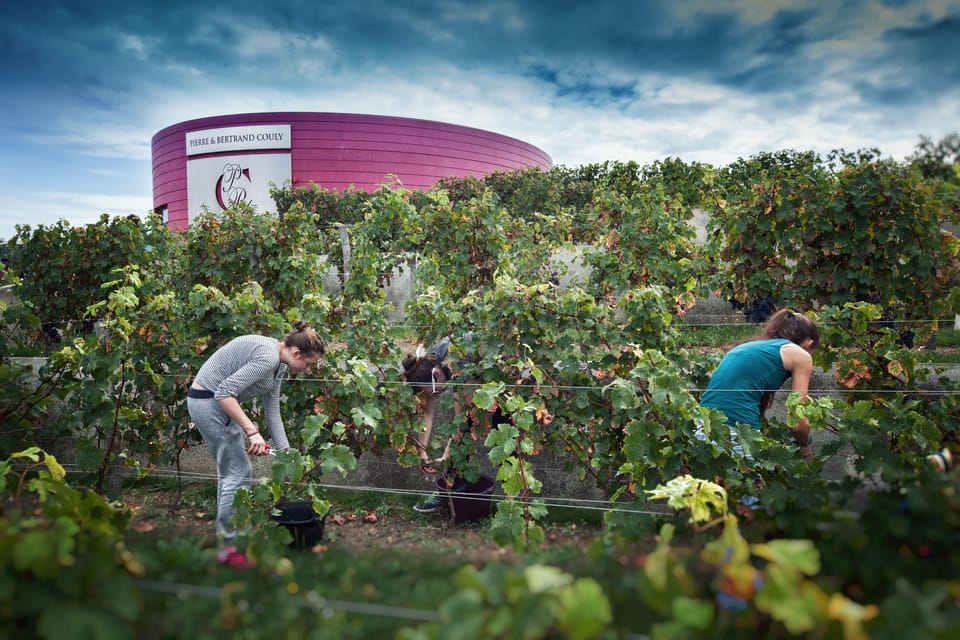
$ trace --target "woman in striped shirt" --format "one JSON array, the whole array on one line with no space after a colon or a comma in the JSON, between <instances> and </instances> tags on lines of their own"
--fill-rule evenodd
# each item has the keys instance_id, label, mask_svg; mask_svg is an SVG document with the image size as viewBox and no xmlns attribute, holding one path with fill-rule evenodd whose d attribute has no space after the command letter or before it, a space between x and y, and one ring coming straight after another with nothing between
<instances>
[{"instance_id":1,"label":"woman in striped shirt","mask_svg":"<svg viewBox=\"0 0 960 640\"><path fill-rule=\"evenodd\" d=\"M246 335L235 338L215 351L199 370L188 392L188 410L216 463L218 472L217 518L216 527L218 536L225 545L236 535L231 525L234 497L238 489L252 485L252 466L247 454L264 455L269 451L267 445L257 426L248 416L240 404L257 397L261 398L266 422L275 451L287 449L289 444L281 417L279 404L281 383L288 371L297 372L305 371L315 364L324 351L323 342L314 330L300 320L292 323L293 331L281 340L259 335ZM249 446L244 446L244 435L249 439Z\"/></svg>"}]
</instances>

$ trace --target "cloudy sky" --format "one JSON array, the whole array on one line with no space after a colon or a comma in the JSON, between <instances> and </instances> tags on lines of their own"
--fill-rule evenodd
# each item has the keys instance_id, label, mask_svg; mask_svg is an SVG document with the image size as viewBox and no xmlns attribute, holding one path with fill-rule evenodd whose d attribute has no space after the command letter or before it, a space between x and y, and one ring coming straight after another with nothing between
<instances>
[{"instance_id":1,"label":"cloudy sky","mask_svg":"<svg viewBox=\"0 0 960 640\"><path fill-rule=\"evenodd\" d=\"M721 165L764 151L876 148L899 161L912 153L923 134L937 141L960 128L960 0L403 0L293 0L212 2L172 0L146 2L14 0L0 10L0 239L15 235L15 224L89 223L105 212L113 215L142 214L152 209L150 142L156 131L184 120L213 115L267 111L331 111L426 118L486 129L519 138L546 150L557 164L570 167L609 160L648 162L669 156Z\"/></svg>"}]
</instances>

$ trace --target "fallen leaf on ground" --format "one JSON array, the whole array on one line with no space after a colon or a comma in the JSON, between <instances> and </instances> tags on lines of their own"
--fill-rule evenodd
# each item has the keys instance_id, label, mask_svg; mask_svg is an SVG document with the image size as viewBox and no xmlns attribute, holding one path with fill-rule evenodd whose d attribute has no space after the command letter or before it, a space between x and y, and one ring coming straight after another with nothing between
<instances>
[{"instance_id":1,"label":"fallen leaf on ground","mask_svg":"<svg viewBox=\"0 0 960 640\"><path fill-rule=\"evenodd\" d=\"M376 523L378 520L378 518L375 510L369 510L367 514L363 517L364 522L371 523Z\"/></svg>"},{"instance_id":2,"label":"fallen leaf on ground","mask_svg":"<svg viewBox=\"0 0 960 640\"><path fill-rule=\"evenodd\" d=\"M142 521L138 522L135 522L131 527L132 530L138 533L148 533L153 531L156 529L156 525L151 522Z\"/></svg>"}]
</instances>

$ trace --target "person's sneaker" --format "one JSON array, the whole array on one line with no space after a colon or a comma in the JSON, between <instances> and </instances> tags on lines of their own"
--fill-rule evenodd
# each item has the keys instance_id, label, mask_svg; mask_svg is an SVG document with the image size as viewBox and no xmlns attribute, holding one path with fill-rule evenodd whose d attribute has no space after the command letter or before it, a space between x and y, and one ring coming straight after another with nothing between
<instances>
[{"instance_id":1,"label":"person's sneaker","mask_svg":"<svg viewBox=\"0 0 960 640\"><path fill-rule=\"evenodd\" d=\"M217 555L218 562L223 565L233 568L240 569L247 569L252 567L255 563L246 557L243 553L238 551L235 547L227 546L220 550Z\"/></svg>"},{"instance_id":2,"label":"person's sneaker","mask_svg":"<svg viewBox=\"0 0 960 640\"><path fill-rule=\"evenodd\" d=\"M438 509L443 506L442 498L439 492L435 492L430 498L414 505L414 510L420 513L430 513Z\"/></svg>"}]
</instances>

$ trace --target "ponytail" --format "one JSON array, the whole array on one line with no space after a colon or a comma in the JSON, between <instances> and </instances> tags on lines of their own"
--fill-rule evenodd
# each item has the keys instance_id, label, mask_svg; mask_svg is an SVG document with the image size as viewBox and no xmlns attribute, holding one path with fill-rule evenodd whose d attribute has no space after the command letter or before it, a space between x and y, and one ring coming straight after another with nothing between
<instances>
[{"instance_id":1,"label":"ponytail","mask_svg":"<svg viewBox=\"0 0 960 640\"><path fill-rule=\"evenodd\" d=\"M808 339L812 340L814 348L819 345L820 339L819 329L815 321L805 315L797 313L790 309L781 309L771 316L761 331L757 339L767 339L778 338L787 339L796 344L801 344Z\"/></svg>"}]
</instances>

